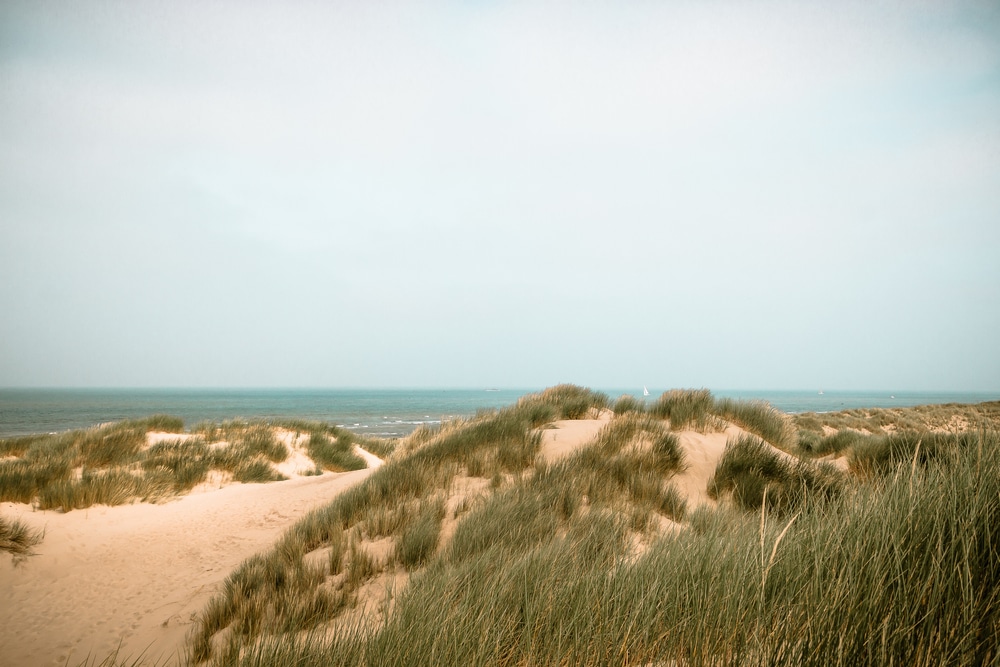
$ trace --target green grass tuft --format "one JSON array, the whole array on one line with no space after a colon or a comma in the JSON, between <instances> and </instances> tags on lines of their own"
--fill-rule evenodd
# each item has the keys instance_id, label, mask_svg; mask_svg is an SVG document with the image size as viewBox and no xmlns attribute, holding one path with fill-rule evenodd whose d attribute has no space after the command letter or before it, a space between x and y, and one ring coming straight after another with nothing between
<instances>
[{"instance_id":1,"label":"green grass tuft","mask_svg":"<svg viewBox=\"0 0 1000 667\"><path fill-rule=\"evenodd\" d=\"M445 506L443 500L439 500L426 504L414 521L403 530L396 548L396 557L403 566L411 569L425 564L434 552L438 544L442 521L445 513Z\"/></svg>"},{"instance_id":2,"label":"green grass tuft","mask_svg":"<svg viewBox=\"0 0 1000 667\"><path fill-rule=\"evenodd\" d=\"M253 458L241 460L232 470L234 480L243 483L263 483L275 481L281 481L287 479L285 476L275 471L266 458L260 455Z\"/></svg>"},{"instance_id":3,"label":"green grass tuft","mask_svg":"<svg viewBox=\"0 0 1000 667\"><path fill-rule=\"evenodd\" d=\"M647 410L643 402L631 395L626 394L619 397L613 404L612 410L617 417L628 413L643 413Z\"/></svg>"},{"instance_id":4,"label":"green grass tuft","mask_svg":"<svg viewBox=\"0 0 1000 667\"><path fill-rule=\"evenodd\" d=\"M797 509L807 498L829 498L837 495L841 489L841 476L837 470L828 466L819 466L783 456L758 437L748 435L732 439L727 443L725 451L708 486L709 496L719 498L726 493L731 493L737 506L749 510L759 510L765 502L769 509L787 512Z\"/></svg>"},{"instance_id":5,"label":"green grass tuft","mask_svg":"<svg viewBox=\"0 0 1000 667\"><path fill-rule=\"evenodd\" d=\"M32 548L41 542L45 532L31 528L19 520L10 520L0 517L0 551L10 553L16 560L22 558L33 555Z\"/></svg>"},{"instance_id":6,"label":"green grass tuft","mask_svg":"<svg viewBox=\"0 0 1000 667\"><path fill-rule=\"evenodd\" d=\"M322 468L335 471L345 471L362 469L366 467L366 461L353 452L353 440L348 432L344 432L334 440L324 433L320 432L314 432L310 434L307 448L310 457Z\"/></svg>"},{"instance_id":7,"label":"green grass tuft","mask_svg":"<svg viewBox=\"0 0 1000 667\"><path fill-rule=\"evenodd\" d=\"M712 409L713 413L756 435L772 445L786 452L794 451L798 443L798 435L794 424L790 418L763 401L745 401L723 398L715 401Z\"/></svg>"},{"instance_id":8,"label":"green grass tuft","mask_svg":"<svg viewBox=\"0 0 1000 667\"><path fill-rule=\"evenodd\" d=\"M980 439L977 433L963 433L959 434L922 432L911 431L884 436L864 438L851 449L850 464L852 470L863 475L883 475L893 471L902 465L916 465L925 466L934 461L950 457L954 452L976 446Z\"/></svg>"},{"instance_id":9,"label":"green grass tuft","mask_svg":"<svg viewBox=\"0 0 1000 667\"><path fill-rule=\"evenodd\" d=\"M162 441L150 447L141 465L148 471L160 470L169 472L173 478L173 486L176 491L188 490L205 480L209 469L210 451L202 438L192 438L186 440Z\"/></svg>"},{"instance_id":10,"label":"green grass tuft","mask_svg":"<svg viewBox=\"0 0 1000 667\"><path fill-rule=\"evenodd\" d=\"M533 394L520 399L517 406L530 420L534 427L556 419L584 419L609 407L609 398L605 394L571 384L562 384L547 389L537 394Z\"/></svg>"},{"instance_id":11,"label":"green grass tuft","mask_svg":"<svg viewBox=\"0 0 1000 667\"><path fill-rule=\"evenodd\" d=\"M38 509L57 509L68 512L74 509L83 509L96 504L102 504L112 506L126 504L136 499L148 502L156 501L167 497L173 493L173 480L169 475L153 471L142 474L136 474L124 469L116 468L109 470L96 472L85 469L80 480L63 480L52 483L40 491L37 502Z\"/></svg>"},{"instance_id":12,"label":"green grass tuft","mask_svg":"<svg viewBox=\"0 0 1000 667\"><path fill-rule=\"evenodd\" d=\"M711 425L711 415L714 404L714 400L709 390L705 389L675 389L663 393L655 403L647 410L650 414L660 419L666 419L670 421L670 429L677 431L690 426L698 430L704 430Z\"/></svg>"}]
</instances>

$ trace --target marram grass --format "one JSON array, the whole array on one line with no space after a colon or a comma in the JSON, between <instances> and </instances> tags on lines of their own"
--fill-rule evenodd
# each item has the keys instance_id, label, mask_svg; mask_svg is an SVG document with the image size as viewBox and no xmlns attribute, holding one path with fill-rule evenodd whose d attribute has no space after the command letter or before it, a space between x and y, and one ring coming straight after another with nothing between
<instances>
[{"instance_id":1,"label":"marram grass","mask_svg":"<svg viewBox=\"0 0 1000 667\"><path fill-rule=\"evenodd\" d=\"M17 519L10 520L0 516L0 551L11 554L14 559L22 558L32 555L32 549L44 539L44 531L33 529Z\"/></svg>"},{"instance_id":2,"label":"marram grass","mask_svg":"<svg viewBox=\"0 0 1000 667\"><path fill-rule=\"evenodd\" d=\"M1000 661L1000 544L996 530L1000 517L1000 437L984 433L970 443L919 466L899 462L875 484L856 482L836 497L816 503L807 495L792 514L699 510L688 530L656 540L639 558L628 558L628 528L614 513L592 512L576 515L563 530L540 531L520 548L492 542L459 558L434 560L396 599L394 610L383 625L347 627L333 633L280 635L266 634L219 660L218 664L269 665L597 665L620 664L734 665L997 665Z\"/></svg>"},{"instance_id":3,"label":"marram grass","mask_svg":"<svg viewBox=\"0 0 1000 667\"><path fill-rule=\"evenodd\" d=\"M352 451L355 444L390 452L393 445L356 436L347 431L317 422L232 421L198 424L191 435L183 436L183 421L167 415L156 415L143 419L129 420L87 429L51 435L27 436L0 440L0 501L34 503L38 508L68 511L98 504L116 505L138 501L154 502L187 491L206 480L210 470L227 471L238 482L266 482L284 479L271 465L288 459L290 449L274 435L277 427L308 434L308 451L317 463L316 475L327 469L336 472L365 468L365 461ZM148 432L178 433L178 437L147 446Z\"/></svg>"},{"instance_id":4,"label":"marram grass","mask_svg":"<svg viewBox=\"0 0 1000 667\"><path fill-rule=\"evenodd\" d=\"M552 464L534 459L539 402L528 400L512 409L484 415L465 424L422 434L369 479L294 526L275 550L235 572L225 594L211 602L194 636L197 658L221 665L611 665L826 665L831 664L998 665L1000 654L1000 436L990 431L953 438L896 438L843 445L855 471L842 472L774 452L761 434L733 440L714 477L719 508L672 508L670 476L686 464L660 465L652 454L670 452L671 435L658 418L623 409L590 446ZM355 604L352 590L396 568L409 570L409 585L394 594L379 623L337 621ZM449 540L437 531L443 494L470 468L499 481L459 515L446 510L443 520L456 522ZM674 402L672 414L692 426L721 412L737 420L732 405L717 409L698 396L693 407ZM387 533L397 547L392 562L377 562L361 548L366 538ZM780 441L781 431L742 414L743 427ZM681 530L657 531L666 517L682 522ZM323 568L322 583L307 569L319 561ZM736 493L756 483L759 493Z\"/></svg>"}]
</instances>

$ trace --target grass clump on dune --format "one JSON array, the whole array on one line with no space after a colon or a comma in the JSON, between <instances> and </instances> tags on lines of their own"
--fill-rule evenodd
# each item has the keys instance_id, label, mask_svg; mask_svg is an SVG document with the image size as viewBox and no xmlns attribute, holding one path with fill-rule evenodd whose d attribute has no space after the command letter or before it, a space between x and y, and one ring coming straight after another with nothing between
<instances>
[{"instance_id":1,"label":"grass clump on dune","mask_svg":"<svg viewBox=\"0 0 1000 667\"><path fill-rule=\"evenodd\" d=\"M42 510L57 509L67 512L74 509L83 509L96 504L102 504L112 506L126 504L137 498L146 503L162 499L174 494L174 484L170 475L156 472L136 473L120 468L100 471L84 470L80 479L57 481L47 486L38 493L37 507Z\"/></svg>"},{"instance_id":2,"label":"grass clump on dune","mask_svg":"<svg viewBox=\"0 0 1000 667\"><path fill-rule=\"evenodd\" d=\"M197 437L184 440L172 440L162 441L150 447L142 464L143 468L148 471L162 470L167 472L172 476L174 489L178 491L188 490L205 480L209 469L210 457L209 449L203 438Z\"/></svg>"},{"instance_id":3,"label":"grass clump on dune","mask_svg":"<svg viewBox=\"0 0 1000 667\"><path fill-rule=\"evenodd\" d=\"M265 424L250 424L229 423L222 425L226 446L212 449L210 467L235 472L236 468L248 461L258 457L277 464L287 459L289 454L288 448L276 438L272 428Z\"/></svg>"},{"instance_id":4,"label":"grass clump on dune","mask_svg":"<svg viewBox=\"0 0 1000 667\"><path fill-rule=\"evenodd\" d=\"M334 441L326 433L315 431L310 434L307 449L309 455L316 463L321 468L338 471L345 471L362 469L366 467L365 460L353 452L353 439L349 432L341 432Z\"/></svg>"},{"instance_id":5,"label":"grass clump on dune","mask_svg":"<svg viewBox=\"0 0 1000 667\"><path fill-rule=\"evenodd\" d=\"M772 445L787 452L793 451L798 443L798 435L794 424L788 416L763 401L743 401L726 398L714 400L712 413L758 436Z\"/></svg>"},{"instance_id":6,"label":"grass clump on dune","mask_svg":"<svg viewBox=\"0 0 1000 667\"><path fill-rule=\"evenodd\" d=\"M178 431L184 426L179 419L162 415L155 415L145 419L125 421L93 428L52 435L35 435L0 441L0 451L17 458L0 461L0 500L29 503L44 495L40 502L43 507L85 508L90 499L107 498L117 502L121 495L110 488L112 481L123 481L125 490L135 491L138 497L160 497L161 476L131 470L143 457L147 430Z\"/></svg>"},{"instance_id":7,"label":"grass clump on dune","mask_svg":"<svg viewBox=\"0 0 1000 667\"><path fill-rule=\"evenodd\" d=\"M723 429L725 425L724 420L732 423L785 451L793 451L797 444L798 435L795 425L787 416L763 401L745 401L726 398L716 399L708 389L676 389L665 392L649 409L648 413L660 419L669 420L671 430L677 431L689 428L699 431Z\"/></svg>"},{"instance_id":8,"label":"grass clump on dune","mask_svg":"<svg viewBox=\"0 0 1000 667\"><path fill-rule=\"evenodd\" d=\"M356 445L377 456L384 459L391 455L398 444L397 440L358 435L344 428L317 421L284 419L267 422L272 425L300 434L304 433L317 438L315 455L310 448L310 456L318 462L321 458L328 462L323 466L330 470L339 471L355 470L365 467L364 460L353 454L353 447Z\"/></svg>"},{"instance_id":9,"label":"grass clump on dune","mask_svg":"<svg viewBox=\"0 0 1000 667\"><path fill-rule=\"evenodd\" d=\"M526 396L519 400L517 407L523 414L528 415L533 425L537 426L557 419L583 419L589 416L595 416L608 407L610 402L606 394L571 384L561 384L549 388L539 393Z\"/></svg>"},{"instance_id":10,"label":"grass clump on dune","mask_svg":"<svg viewBox=\"0 0 1000 667\"><path fill-rule=\"evenodd\" d=\"M811 431L800 431L799 435L798 450L803 454L816 457L833 455L837 456L856 449L862 448L868 443L878 440L883 437L862 433L852 429L845 429L825 436L819 435Z\"/></svg>"},{"instance_id":11,"label":"grass clump on dune","mask_svg":"<svg viewBox=\"0 0 1000 667\"><path fill-rule=\"evenodd\" d=\"M32 529L19 520L10 520L0 517L0 551L10 553L15 560L32 555L32 548L41 542L44 537L43 531Z\"/></svg>"},{"instance_id":12,"label":"grass clump on dune","mask_svg":"<svg viewBox=\"0 0 1000 667\"><path fill-rule=\"evenodd\" d=\"M852 409L829 413L808 412L794 415L793 419L800 432L822 436L826 435L824 429L835 431L850 429L866 435L886 435L898 432L918 432L927 431L955 433L980 430L993 431L1000 429L1000 401L989 401L976 404L941 404L917 406L906 408L874 408Z\"/></svg>"},{"instance_id":13,"label":"grass clump on dune","mask_svg":"<svg viewBox=\"0 0 1000 667\"><path fill-rule=\"evenodd\" d=\"M640 414L646 412L646 407L643 402L631 395L626 394L619 397L612 406L612 410L617 417L626 413L632 412Z\"/></svg>"},{"instance_id":14,"label":"grass clump on dune","mask_svg":"<svg viewBox=\"0 0 1000 667\"><path fill-rule=\"evenodd\" d=\"M751 510L760 509L763 503L773 510L789 511L798 507L807 497L815 499L832 497L839 493L841 485L839 471L823 464L817 465L784 456L756 436L748 435L730 439L708 486L709 496L717 499L728 492L739 507Z\"/></svg>"},{"instance_id":15,"label":"grass clump on dune","mask_svg":"<svg viewBox=\"0 0 1000 667\"><path fill-rule=\"evenodd\" d=\"M596 448L602 456L609 457L620 454L624 449L632 449L630 455L636 459L638 465L654 470L663 475L677 472L683 469L683 457L677 436L670 432L660 421L635 413L627 413L621 417L617 417L600 430L596 439Z\"/></svg>"},{"instance_id":16,"label":"grass clump on dune","mask_svg":"<svg viewBox=\"0 0 1000 667\"><path fill-rule=\"evenodd\" d=\"M221 435L227 438L225 446L215 447L209 451L208 464L210 468L231 472L234 480L243 483L262 483L287 479L274 470L270 463L279 463L287 459L289 455L288 447L276 438L272 427L264 423L227 422L220 427L220 432L208 431L217 437Z\"/></svg>"},{"instance_id":17,"label":"grass clump on dune","mask_svg":"<svg viewBox=\"0 0 1000 667\"><path fill-rule=\"evenodd\" d=\"M702 429L708 427L714 400L709 390L705 389L675 389L663 393L649 409L649 413L657 418L669 420L672 430L680 430L689 425Z\"/></svg>"},{"instance_id":18,"label":"grass clump on dune","mask_svg":"<svg viewBox=\"0 0 1000 667\"><path fill-rule=\"evenodd\" d=\"M425 564L433 554L438 544L441 530L442 521L445 515L445 503L439 499L435 502L426 504L417 517L401 532L398 544L396 548L396 557L405 568L414 568Z\"/></svg>"}]
</instances>

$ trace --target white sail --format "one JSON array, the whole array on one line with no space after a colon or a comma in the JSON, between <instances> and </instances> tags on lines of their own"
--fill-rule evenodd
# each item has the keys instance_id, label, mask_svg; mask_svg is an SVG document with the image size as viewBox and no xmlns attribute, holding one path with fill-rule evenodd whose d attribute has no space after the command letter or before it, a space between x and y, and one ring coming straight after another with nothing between
<instances>
[{"instance_id":1,"label":"white sail","mask_svg":"<svg viewBox=\"0 0 1000 667\"><path fill-rule=\"evenodd\" d=\"M645 396L649 396L649 392L645 385L644 386L643 391L643 395Z\"/></svg>"}]
</instances>

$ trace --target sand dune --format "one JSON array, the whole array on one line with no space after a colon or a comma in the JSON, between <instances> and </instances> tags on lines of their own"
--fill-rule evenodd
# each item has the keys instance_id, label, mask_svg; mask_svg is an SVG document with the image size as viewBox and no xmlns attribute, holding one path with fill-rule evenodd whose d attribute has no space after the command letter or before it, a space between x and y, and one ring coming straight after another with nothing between
<instances>
[{"instance_id":1,"label":"sand dune","mask_svg":"<svg viewBox=\"0 0 1000 667\"><path fill-rule=\"evenodd\" d=\"M351 472L298 478L267 484L234 484L214 491L189 495L160 505L138 504L115 507L97 506L67 513L33 511L30 505L2 503L2 515L45 530L45 539L36 549L37 555L16 566L7 557L0 559L0 662L8 667L78 664L90 655L100 661L121 645L121 657L144 654L152 660L174 662L193 619L234 568L246 558L271 546L285 529L310 510L368 476L381 460L359 449L370 468Z\"/></svg>"},{"instance_id":2,"label":"sand dune","mask_svg":"<svg viewBox=\"0 0 1000 667\"><path fill-rule=\"evenodd\" d=\"M714 473L729 438L741 436L746 431L731 425L721 432L703 433L692 431L682 431L677 434L681 448L684 452L686 469L672 478L672 483L687 501L690 510L702 504L716 505L707 493L707 486ZM610 416L599 419L556 421L542 431L541 455L546 461L551 462L571 454L594 440L601 429L609 423ZM783 457L793 458L778 449L773 450Z\"/></svg>"},{"instance_id":3,"label":"sand dune","mask_svg":"<svg viewBox=\"0 0 1000 667\"><path fill-rule=\"evenodd\" d=\"M297 476L296 469L312 469L313 463L302 458L301 444L292 432L282 439L294 455L283 472L294 478L270 484L232 484L216 490L208 483L200 491L161 505L138 504L118 507L97 506L67 514L35 511L28 505L5 503L0 510L6 518L18 518L47 532L36 556L15 567L9 558L0 559L0 595L6 602L0 613L0 655L5 666L78 664L89 656L102 660L121 643L121 657L144 655L152 661L176 662L194 618L227 577L246 557L270 547L287 528L308 511L368 476L382 461L368 452L358 450L370 466L367 470L317 476ZM678 433L687 468L671 480L692 507L705 503L714 505L706 489L729 438L744 432L732 425L723 432L703 433L685 431ZM556 421L542 431L541 457L550 462L569 455L591 442L610 420L610 412L597 419Z\"/></svg>"}]
</instances>

